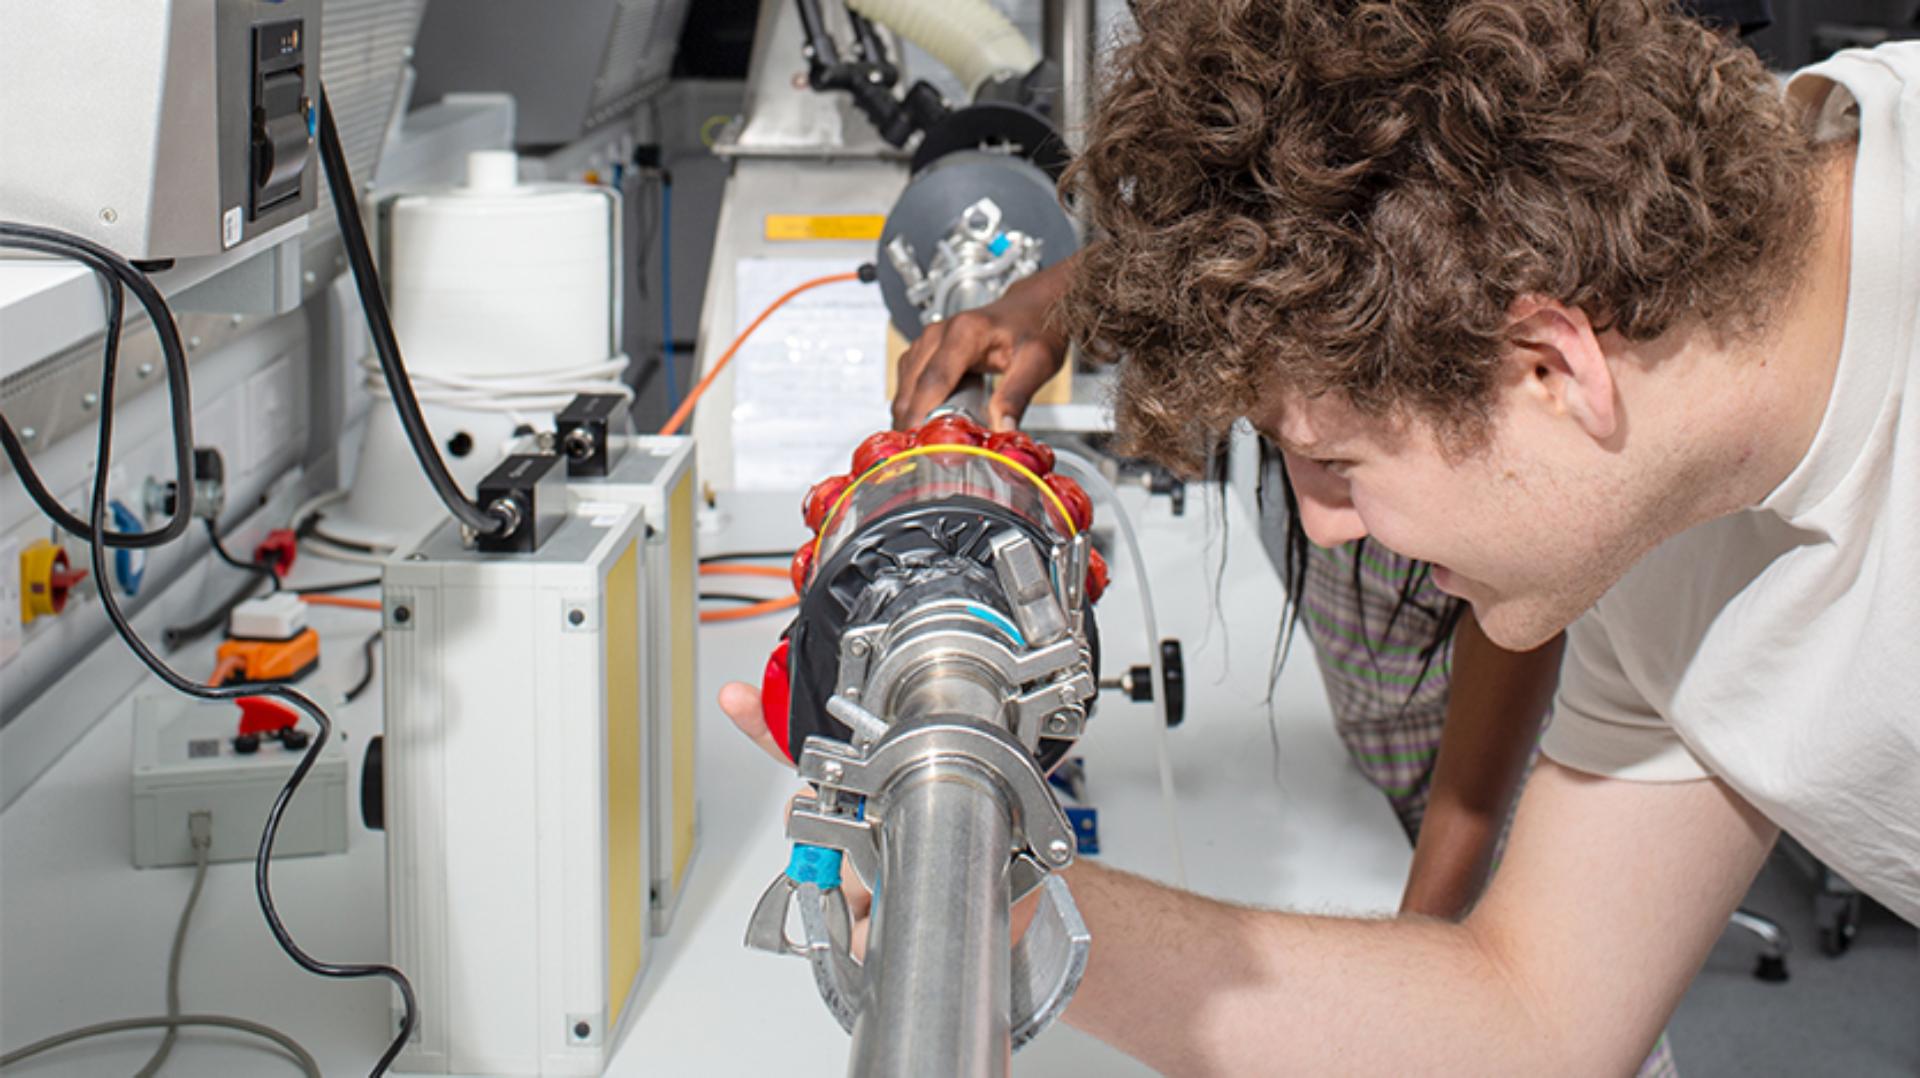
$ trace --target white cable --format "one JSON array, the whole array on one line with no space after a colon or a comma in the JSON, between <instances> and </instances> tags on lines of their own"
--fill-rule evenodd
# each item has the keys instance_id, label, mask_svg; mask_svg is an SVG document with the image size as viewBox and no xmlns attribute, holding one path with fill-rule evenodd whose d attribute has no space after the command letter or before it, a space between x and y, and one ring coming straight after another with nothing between
<instances>
[{"instance_id":1,"label":"white cable","mask_svg":"<svg viewBox=\"0 0 1920 1078\"><path fill-rule=\"evenodd\" d=\"M1184 890L1189 886L1178 822L1176 794L1167 733L1167 696L1157 626L1142 548L1135 533L1130 515L1122 504L1117 491L1093 462L1073 452L1054 448L1056 464L1065 464L1089 493L1102 498L1111 506L1122 536L1128 547L1138 587L1152 679L1156 720L1157 750L1162 796L1172 848L1176 884Z\"/></svg>"},{"instance_id":2,"label":"white cable","mask_svg":"<svg viewBox=\"0 0 1920 1078\"><path fill-rule=\"evenodd\" d=\"M346 549L317 538L309 536L300 540L299 544L302 549L315 556L330 561L376 567L384 567L388 559L380 555Z\"/></svg>"},{"instance_id":3,"label":"white cable","mask_svg":"<svg viewBox=\"0 0 1920 1078\"><path fill-rule=\"evenodd\" d=\"M349 550L316 536L308 535L299 537L298 542L301 549L324 559L346 563L382 567L385 563L384 553L391 553L391 547L382 547L383 553L372 553ZM304 501L294 510L289 519L289 527L298 534L300 527L314 513L347 498L348 493L344 488L321 493Z\"/></svg>"},{"instance_id":4,"label":"white cable","mask_svg":"<svg viewBox=\"0 0 1920 1078\"><path fill-rule=\"evenodd\" d=\"M348 493L345 489L335 489L318 494L303 502L294 510L289 519L289 527L296 530L313 513L345 499Z\"/></svg>"},{"instance_id":5,"label":"white cable","mask_svg":"<svg viewBox=\"0 0 1920 1078\"><path fill-rule=\"evenodd\" d=\"M617 393L630 402L634 397L633 390L621 381L629 362L623 356L590 364L546 372L537 376L477 377L429 371L411 371L410 378L419 402L473 411L519 413L556 411L582 393ZM366 374L365 387L370 396L380 401L390 397L376 357L367 356L358 361Z\"/></svg>"}]
</instances>

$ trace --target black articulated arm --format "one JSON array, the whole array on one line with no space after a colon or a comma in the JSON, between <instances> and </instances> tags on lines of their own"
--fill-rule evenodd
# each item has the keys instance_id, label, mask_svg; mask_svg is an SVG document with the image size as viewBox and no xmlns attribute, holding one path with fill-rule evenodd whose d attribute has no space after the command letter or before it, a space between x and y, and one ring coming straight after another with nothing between
<instances>
[{"instance_id":1,"label":"black articulated arm","mask_svg":"<svg viewBox=\"0 0 1920 1078\"><path fill-rule=\"evenodd\" d=\"M809 64L809 85L817 91L846 91L888 144L902 147L917 133L946 116L948 110L937 90L922 80L908 89L904 101L893 93L900 71L889 58L882 38L871 22L852 10L847 11L855 36L855 59L843 59L837 42L829 31L818 0L795 0L806 44L803 50Z\"/></svg>"}]
</instances>

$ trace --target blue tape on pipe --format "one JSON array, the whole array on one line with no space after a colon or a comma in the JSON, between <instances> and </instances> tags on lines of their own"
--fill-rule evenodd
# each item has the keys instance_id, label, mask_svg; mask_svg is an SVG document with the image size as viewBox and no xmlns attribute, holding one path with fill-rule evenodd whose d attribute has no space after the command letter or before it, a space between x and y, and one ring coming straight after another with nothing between
<instances>
[{"instance_id":1,"label":"blue tape on pipe","mask_svg":"<svg viewBox=\"0 0 1920 1078\"><path fill-rule=\"evenodd\" d=\"M788 878L796 884L813 883L825 890L840 887L843 854L839 851L807 844L795 844L786 871Z\"/></svg>"}]
</instances>

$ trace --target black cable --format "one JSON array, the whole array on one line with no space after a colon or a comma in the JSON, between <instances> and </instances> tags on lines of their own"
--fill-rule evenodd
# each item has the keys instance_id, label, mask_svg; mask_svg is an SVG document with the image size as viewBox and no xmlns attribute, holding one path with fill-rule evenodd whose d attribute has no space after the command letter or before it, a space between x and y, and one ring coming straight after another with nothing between
<instances>
[{"instance_id":1,"label":"black cable","mask_svg":"<svg viewBox=\"0 0 1920 1078\"><path fill-rule=\"evenodd\" d=\"M510 530L514 522L477 504L463 493L440 456L437 445L423 417L403 361L369 247L354 186L324 85L320 93L319 149L341 237L389 392L405 433L431 487L455 518L481 535L493 536Z\"/></svg>"},{"instance_id":2,"label":"black cable","mask_svg":"<svg viewBox=\"0 0 1920 1078\"><path fill-rule=\"evenodd\" d=\"M282 590L283 586L278 572L273 568L263 563L242 561L227 550L220 537L215 522L211 519L206 519L206 528L213 551L220 560L232 567L255 574L266 579L271 586L271 591L276 592Z\"/></svg>"},{"instance_id":3,"label":"black cable","mask_svg":"<svg viewBox=\"0 0 1920 1078\"><path fill-rule=\"evenodd\" d=\"M728 592L700 592L697 597L701 601L727 601L745 603L754 603L768 601L768 596Z\"/></svg>"},{"instance_id":4,"label":"black cable","mask_svg":"<svg viewBox=\"0 0 1920 1078\"><path fill-rule=\"evenodd\" d=\"M334 583L308 586L290 589L296 595L310 595L331 594L379 586L382 582L378 576L364 579L343 581Z\"/></svg>"},{"instance_id":5,"label":"black cable","mask_svg":"<svg viewBox=\"0 0 1920 1078\"><path fill-rule=\"evenodd\" d=\"M160 546L184 535L192 519L193 484L191 402L186 358L170 308L146 274L117 254L79 236L37 226L0 221L0 248L14 248L62 257L85 265L107 285L107 321L103 351L104 363L117 361L124 319L124 290L130 288L145 310L163 351L169 389L176 474L175 512L164 526L154 531L107 534L104 541L108 547L142 549ZM87 542L94 538L85 521L66 510L41 482L10 422L0 412L0 446L33 502L59 526ZM103 462L96 475L107 474Z\"/></svg>"},{"instance_id":6,"label":"black cable","mask_svg":"<svg viewBox=\"0 0 1920 1078\"><path fill-rule=\"evenodd\" d=\"M323 709L303 693L287 685L267 683L224 688L210 687L186 678L159 658L137 634L109 586L98 589L101 605L113 627L136 657L165 684L186 695L202 700L229 701L242 696L267 696L282 699L313 719L319 730L275 799L263 829L255 860L255 890L262 912L276 941L295 963L314 975L338 979L384 978L396 986L404 1002L402 1028L372 1069L372 1076L382 1076L413 1034L417 1020L417 1006L410 981L397 968L382 964L339 964L317 961L297 945L280 918L270 889L270 865L273 846L286 807L316 762L332 733L332 722ZM90 503L89 557L95 579L109 580L105 526L109 501L106 483L95 483ZM103 365L97 456L101 475L111 459L116 356L108 354Z\"/></svg>"},{"instance_id":7,"label":"black cable","mask_svg":"<svg viewBox=\"0 0 1920 1078\"><path fill-rule=\"evenodd\" d=\"M314 539L350 552L372 555L380 555L383 549L368 543L343 538L321 530L316 521L299 533L302 539Z\"/></svg>"},{"instance_id":8,"label":"black cable","mask_svg":"<svg viewBox=\"0 0 1920 1078\"><path fill-rule=\"evenodd\" d=\"M791 550L769 550L763 551L729 552L706 555L699 558L698 562L702 565L738 561L771 559L790 560L795 552Z\"/></svg>"},{"instance_id":9,"label":"black cable","mask_svg":"<svg viewBox=\"0 0 1920 1078\"><path fill-rule=\"evenodd\" d=\"M375 671L375 649L382 640L382 631L376 630L363 643L364 668L361 677L345 692L345 701L350 703L356 700L371 684Z\"/></svg>"},{"instance_id":10,"label":"black cable","mask_svg":"<svg viewBox=\"0 0 1920 1078\"><path fill-rule=\"evenodd\" d=\"M192 643L225 626L233 610L242 603L253 597L259 581L257 577L250 577L216 607L198 620L182 625L164 628L162 636L164 645L170 652Z\"/></svg>"}]
</instances>

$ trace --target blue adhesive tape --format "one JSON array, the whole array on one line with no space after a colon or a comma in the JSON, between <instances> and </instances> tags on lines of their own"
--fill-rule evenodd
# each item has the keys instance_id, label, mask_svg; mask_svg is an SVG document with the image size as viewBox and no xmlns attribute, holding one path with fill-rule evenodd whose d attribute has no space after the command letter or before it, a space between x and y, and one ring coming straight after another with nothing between
<instances>
[{"instance_id":1,"label":"blue adhesive tape","mask_svg":"<svg viewBox=\"0 0 1920 1078\"><path fill-rule=\"evenodd\" d=\"M968 603L966 607L968 612L992 624L1010 638L1015 645L1023 648L1027 646L1022 634L1015 624L998 611L979 603Z\"/></svg>"},{"instance_id":2,"label":"blue adhesive tape","mask_svg":"<svg viewBox=\"0 0 1920 1078\"><path fill-rule=\"evenodd\" d=\"M840 886L843 854L839 851L813 845L796 843L793 848L786 874L789 879L797 884L813 883L825 890Z\"/></svg>"},{"instance_id":3,"label":"blue adhesive tape","mask_svg":"<svg viewBox=\"0 0 1920 1078\"><path fill-rule=\"evenodd\" d=\"M1004 232L993 237L988 246L990 253L996 258L1004 254L1011 244Z\"/></svg>"}]
</instances>

